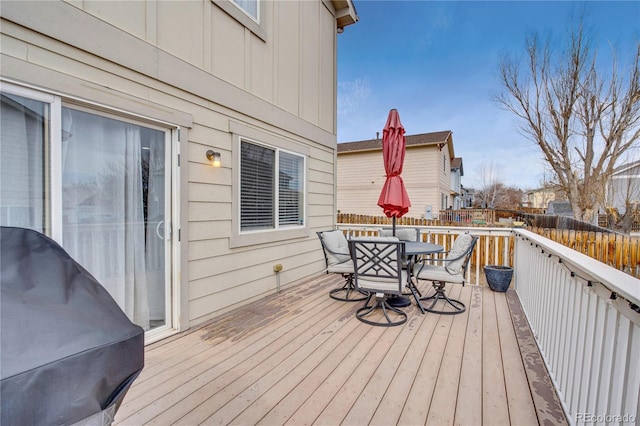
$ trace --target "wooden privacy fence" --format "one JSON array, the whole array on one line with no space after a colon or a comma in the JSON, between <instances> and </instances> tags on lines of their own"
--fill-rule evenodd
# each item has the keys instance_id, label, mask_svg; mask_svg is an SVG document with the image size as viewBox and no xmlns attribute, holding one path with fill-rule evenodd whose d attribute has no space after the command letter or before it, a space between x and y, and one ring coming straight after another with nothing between
<instances>
[{"instance_id":1,"label":"wooden privacy fence","mask_svg":"<svg viewBox=\"0 0 640 426\"><path fill-rule=\"evenodd\" d=\"M634 277L640 278L640 237L634 237L611 233L526 227L531 231L602 262ZM421 228L421 234L424 241L431 242L442 245L447 249L452 243L455 235L468 230L475 235L479 235L478 249L471 262L472 266L477 269L487 264L513 265L513 256L514 244L512 238L498 237L499 229L467 224L467 226L452 226L448 224L444 227L439 221L417 218L398 218L397 226L413 226ZM348 215L338 215L338 223L340 228L349 230L352 235L364 235L375 236L382 227L387 227L391 225L391 219L382 216ZM357 225L352 228L348 225Z\"/></svg>"},{"instance_id":2,"label":"wooden privacy fence","mask_svg":"<svg viewBox=\"0 0 640 426\"><path fill-rule=\"evenodd\" d=\"M595 232L541 228L529 228L529 230L577 251L633 276L640 279L640 238L620 234Z\"/></svg>"},{"instance_id":3,"label":"wooden privacy fence","mask_svg":"<svg viewBox=\"0 0 640 426\"><path fill-rule=\"evenodd\" d=\"M495 210L487 209L465 209L461 210L449 210L441 211L438 218L431 219L410 217L401 217L396 220L396 225L433 226L442 226L446 225L455 226L480 226L496 222L497 215ZM385 216L378 216L338 213L337 218L337 223L352 224L378 224L383 225L392 223L392 219Z\"/></svg>"},{"instance_id":4,"label":"wooden privacy fence","mask_svg":"<svg viewBox=\"0 0 640 426\"><path fill-rule=\"evenodd\" d=\"M392 225L392 219L385 216L377 216L353 214L338 213L337 218L337 223L345 224L368 225ZM439 224L438 219L432 219L405 217L397 218L396 225L403 225L426 226L434 226Z\"/></svg>"},{"instance_id":5,"label":"wooden privacy fence","mask_svg":"<svg viewBox=\"0 0 640 426\"><path fill-rule=\"evenodd\" d=\"M465 227L426 226L412 225L420 229L420 237L421 241L442 245L446 252L451 248L456 237L461 233L470 232L474 235L480 237L470 261L467 279L476 284L484 284L483 266L489 264L513 266L514 252L514 233L508 228ZM386 228L388 224L370 224L366 225L356 224L343 224L339 223L337 228L342 230L348 238L368 236L378 236L380 229ZM409 228L412 226L398 225L403 228Z\"/></svg>"}]
</instances>

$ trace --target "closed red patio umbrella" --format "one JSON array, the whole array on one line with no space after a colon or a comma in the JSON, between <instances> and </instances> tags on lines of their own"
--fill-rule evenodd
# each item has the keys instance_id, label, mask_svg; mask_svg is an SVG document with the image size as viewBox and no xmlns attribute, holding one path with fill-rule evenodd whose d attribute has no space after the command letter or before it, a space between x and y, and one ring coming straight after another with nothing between
<instances>
[{"instance_id":1,"label":"closed red patio umbrella","mask_svg":"<svg viewBox=\"0 0 640 426\"><path fill-rule=\"evenodd\" d=\"M404 135L405 130L402 124L397 109L392 109L389 113L387 121L383 131L382 145L383 151L383 158L386 175L386 180L378 200L378 205L382 207L386 216L393 218L393 235L395 235L396 218L401 217L408 212L411 204L401 176L405 154L406 140Z\"/></svg>"}]
</instances>

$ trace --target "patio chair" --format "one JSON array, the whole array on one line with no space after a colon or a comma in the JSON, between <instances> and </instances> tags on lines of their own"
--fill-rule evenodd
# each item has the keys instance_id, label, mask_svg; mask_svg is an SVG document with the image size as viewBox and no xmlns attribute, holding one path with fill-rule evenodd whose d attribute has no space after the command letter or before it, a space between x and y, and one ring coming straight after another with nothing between
<instances>
[{"instance_id":1,"label":"patio chair","mask_svg":"<svg viewBox=\"0 0 640 426\"><path fill-rule=\"evenodd\" d=\"M419 241L419 228L396 228L396 237L401 241ZM393 236L393 228L382 228L379 233L381 237L389 237Z\"/></svg>"},{"instance_id":2,"label":"patio chair","mask_svg":"<svg viewBox=\"0 0 640 426\"><path fill-rule=\"evenodd\" d=\"M405 257L404 243L393 237L371 237L350 240L349 245L353 262L355 266L354 271L355 286L358 290L368 292L369 296L362 307L357 310L356 317L361 321L368 324L378 326L396 326L407 322L407 314L401 310L390 305L387 299L392 296L401 296L407 284L407 271L402 269L402 261ZM383 312L381 316L375 312L379 310Z\"/></svg>"},{"instance_id":3,"label":"patio chair","mask_svg":"<svg viewBox=\"0 0 640 426\"><path fill-rule=\"evenodd\" d=\"M419 241L419 236L420 232L419 228L396 228L395 236L398 240L403 241L407 241L414 242ZM379 232L380 237L393 237L393 228L382 228ZM403 259L403 264L402 262L403 269L407 269L408 265L407 259Z\"/></svg>"},{"instance_id":4,"label":"patio chair","mask_svg":"<svg viewBox=\"0 0 640 426\"><path fill-rule=\"evenodd\" d=\"M421 297L419 301L432 301L431 306L422 308L430 312L442 314L459 314L466 310L464 303L455 299L449 298L445 292L445 286L446 282L460 284L464 286L466 273L470 259L478 237L465 232L457 237L451 249L447 252L442 252L447 257L435 259L423 259L415 263L413 271L417 280L424 280L431 281L435 292L432 296ZM442 301L445 306L441 309L435 309L437 304ZM431 264L432 260L440 264Z\"/></svg>"},{"instance_id":5,"label":"patio chair","mask_svg":"<svg viewBox=\"0 0 640 426\"><path fill-rule=\"evenodd\" d=\"M415 242L420 241L420 228L396 228L395 236L401 241ZM413 284L409 279L408 286L411 292L405 292L402 296L409 296L420 297L422 296L417 288ZM409 306L410 302L406 297L403 299L401 298L391 299L391 305L397 307ZM380 237L393 237L393 227L384 227L379 232ZM402 268L406 270L406 269L411 267L410 262L408 258L403 258L402 263Z\"/></svg>"},{"instance_id":6,"label":"patio chair","mask_svg":"<svg viewBox=\"0 0 640 426\"><path fill-rule=\"evenodd\" d=\"M345 280L344 286L330 290L330 297L336 300L351 302L352 301L361 301L366 299L367 295L356 290L353 281L354 269L349 250L348 241L341 230L330 230L317 232L324 253L326 269L327 273L334 273L341 274Z\"/></svg>"}]
</instances>

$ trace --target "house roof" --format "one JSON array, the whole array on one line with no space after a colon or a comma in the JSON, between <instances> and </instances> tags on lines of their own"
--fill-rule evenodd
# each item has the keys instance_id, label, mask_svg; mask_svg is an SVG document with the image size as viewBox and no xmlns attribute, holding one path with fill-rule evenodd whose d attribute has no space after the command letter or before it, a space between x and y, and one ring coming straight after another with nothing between
<instances>
[{"instance_id":1,"label":"house roof","mask_svg":"<svg viewBox=\"0 0 640 426\"><path fill-rule=\"evenodd\" d=\"M406 146L409 147L419 146L438 145L440 144L445 145L452 141L451 140L452 132L449 130L436 132L426 133L411 135L406 135ZM337 154L344 153L379 150L382 149L382 139L369 139L371 140L366 140L350 142L345 142L337 144ZM450 150L453 148L450 145Z\"/></svg>"},{"instance_id":2,"label":"house roof","mask_svg":"<svg viewBox=\"0 0 640 426\"><path fill-rule=\"evenodd\" d=\"M459 169L460 171L460 176L464 176L463 166L461 157L456 157L451 160L451 168L454 169Z\"/></svg>"},{"instance_id":3,"label":"house roof","mask_svg":"<svg viewBox=\"0 0 640 426\"><path fill-rule=\"evenodd\" d=\"M629 162L615 168L613 172L613 175L618 175L638 167L640 167L640 161L635 161L633 162Z\"/></svg>"},{"instance_id":4,"label":"house roof","mask_svg":"<svg viewBox=\"0 0 640 426\"><path fill-rule=\"evenodd\" d=\"M342 29L346 26L351 25L358 22L359 18L354 4L352 0L332 0L333 5L336 11L337 28Z\"/></svg>"}]
</instances>

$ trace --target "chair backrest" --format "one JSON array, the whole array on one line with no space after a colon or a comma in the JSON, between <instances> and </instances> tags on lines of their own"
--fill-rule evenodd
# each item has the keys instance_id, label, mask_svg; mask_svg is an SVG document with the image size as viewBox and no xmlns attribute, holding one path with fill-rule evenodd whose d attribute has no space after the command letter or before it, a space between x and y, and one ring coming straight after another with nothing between
<instances>
[{"instance_id":1,"label":"chair backrest","mask_svg":"<svg viewBox=\"0 0 640 426\"><path fill-rule=\"evenodd\" d=\"M349 251L349 243L341 230L331 230L329 231L324 231L316 232L319 238L324 252L326 265L327 267L349 261L351 258Z\"/></svg>"},{"instance_id":2,"label":"chair backrest","mask_svg":"<svg viewBox=\"0 0 640 426\"><path fill-rule=\"evenodd\" d=\"M401 241L419 241L419 232L420 232L418 228L396 228L396 237ZM380 237L389 237L393 236L393 228L384 228L379 231Z\"/></svg>"},{"instance_id":3,"label":"chair backrest","mask_svg":"<svg viewBox=\"0 0 640 426\"><path fill-rule=\"evenodd\" d=\"M354 267L354 276L356 287L363 290L390 294L401 295L406 285L406 272L402 268L402 261L405 256L404 242L400 241L395 237L368 237L348 240Z\"/></svg>"},{"instance_id":4,"label":"chair backrest","mask_svg":"<svg viewBox=\"0 0 640 426\"><path fill-rule=\"evenodd\" d=\"M451 249L446 256L445 269L452 274L459 274L461 271L466 272L467 266L476 243L479 237L471 235L467 232L459 235L456 239Z\"/></svg>"}]
</instances>

